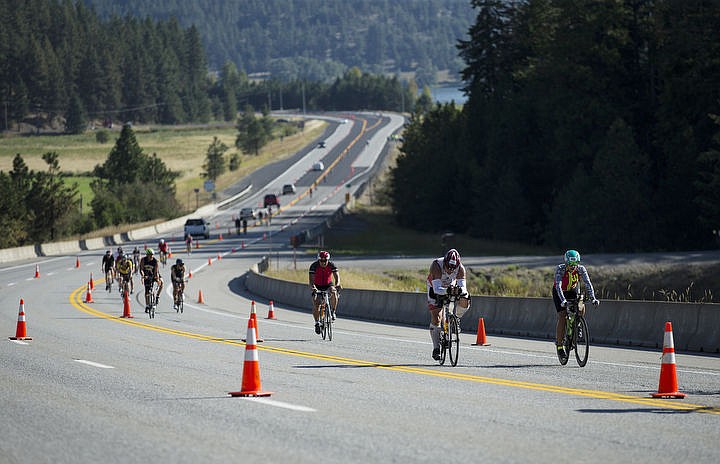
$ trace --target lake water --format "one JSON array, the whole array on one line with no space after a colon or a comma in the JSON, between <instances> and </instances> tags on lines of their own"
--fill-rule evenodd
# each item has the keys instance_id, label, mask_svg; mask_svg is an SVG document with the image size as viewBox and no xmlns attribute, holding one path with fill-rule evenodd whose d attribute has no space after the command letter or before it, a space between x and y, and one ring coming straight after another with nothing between
<instances>
[{"instance_id":1,"label":"lake water","mask_svg":"<svg viewBox=\"0 0 720 464\"><path fill-rule=\"evenodd\" d=\"M431 95L434 101L441 103L448 103L453 101L457 104L462 104L466 103L467 99L466 95L461 91L458 84L458 86L436 87L431 87L430 89Z\"/></svg>"}]
</instances>

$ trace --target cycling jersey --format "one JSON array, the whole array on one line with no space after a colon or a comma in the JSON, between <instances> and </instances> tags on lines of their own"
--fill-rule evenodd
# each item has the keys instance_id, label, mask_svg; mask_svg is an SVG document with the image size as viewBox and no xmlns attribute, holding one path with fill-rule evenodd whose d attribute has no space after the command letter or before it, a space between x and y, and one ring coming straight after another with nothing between
<instances>
[{"instance_id":1,"label":"cycling jersey","mask_svg":"<svg viewBox=\"0 0 720 464\"><path fill-rule=\"evenodd\" d=\"M133 269L133 264L131 260L127 259L124 260L118 264L117 268L119 273L124 275L128 275L132 273Z\"/></svg>"},{"instance_id":2,"label":"cycling jersey","mask_svg":"<svg viewBox=\"0 0 720 464\"><path fill-rule=\"evenodd\" d=\"M168 247L168 245L166 241L165 243L159 244L158 247L161 252L167 253Z\"/></svg>"},{"instance_id":3,"label":"cycling jersey","mask_svg":"<svg viewBox=\"0 0 720 464\"><path fill-rule=\"evenodd\" d=\"M590 300L595 300L594 290L587 271L583 265L578 265L575 270L570 271L564 263L557 266L555 273L554 285L556 292L559 288L563 292L557 292L559 298L560 304L566 301L564 294L564 292L572 292L576 293L580 278L582 278L588 292Z\"/></svg>"},{"instance_id":4,"label":"cycling jersey","mask_svg":"<svg viewBox=\"0 0 720 464\"><path fill-rule=\"evenodd\" d=\"M173 282L181 282L184 280L185 272L185 266L183 265L179 266L176 264L171 267L171 278Z\"/></svg>"},{"instance_id":5,"label":"cycling jersey","mask_svg":"<svg viewBox=\"0 0 720 464\"><path fill-rule=\"evenodd\" d=\"M104 255L103 258L102 263L103 269L107 272L114 267L115 263L115 258L111 255Z\"/></svg>"},{"instance_id":6,"label":"cycling jersey","mask_svg":"<svg viewBox=\"0 0 720 464\"><path fill-rule=\"evenodd\" d=\"M313 284L320 289L327 289L333 282L333 273L338 271L336 265L330 260L325 267L319 265L319 261L314 261L309 268L309 272L312 277Z\"/></svg>"},{"instance_id":7,"label":"cycling jersey","mask_svg":"<svg viewBox=\"0 0 720 464\"><path fill-rule=\"evenodd\" d=\"M144 257L140 262L140 267L141 271L146 279L151 279L157 275L156 271L158 268L158 263L157 259L153 257L151 258Z\"/></svg>"}]
</instances>

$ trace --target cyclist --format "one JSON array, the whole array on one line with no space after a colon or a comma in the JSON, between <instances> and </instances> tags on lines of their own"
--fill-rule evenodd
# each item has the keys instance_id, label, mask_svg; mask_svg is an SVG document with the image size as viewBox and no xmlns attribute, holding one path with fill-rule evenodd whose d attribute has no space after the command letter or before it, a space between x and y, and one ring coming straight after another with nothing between
<instances>
[{"instance_id":1,"label":"cyclist","mask_svg":"<svg viewBox=\"0 0 720 464\"><path fill-rule=\"evenodd\" d=\"M309 284L312 292L313 310L313 315L315 322L315 332L320 335L321 329L319 322L319 306L321 301L317 296L317 291L328 291L330 302L332 319L336 320L336 310L339 298L338 290L341 289L338 269L335 264L331 261L329 252L321 250L318 254L318 259L311 264L309 270Z\"/></svg>"},{"instance_id":2,"label":"cyclist","mask_svg":"<svg viewBox=\"0 0 720 464\"><path fill-rule=\"evenodd\" d=\"M168 245L165 241L164 239L160 239L158 246L160 257L161 262L165 263L167 258L168 252Z\"/></svg>"},{"instance_id":3,"label":"cyclist","mask_svg":"<svg viewBox=\"0 0 720 464\"><path fill-rule=\"evenodd\" d=\"M177 259L175 264L171 266L171 280L173 287L173 298L174 304L173 309L178 309L179 303L179 296L183 293L184 289L185 281L185 274L186 270L182 259Z\"/></svg>"},{"instance_id":4,"label":"cyclist","mask_svg":"<svg viewBox=\"0 0 720 464\"><path fill-rule=\"evenodd\" d=\"M122 293L123 285L125 282L129 282L130 292L132 294L134 290L134 285L132 277L133 270L134 268L131 256L125 254L121 262L117 264L121 293Z\"/></svg>"},{"instance_id":5,"label":"cyclist","mask_svg":"<svg viewBox=\"0 0 720 464\"><path fill-rule=\"evenodd\" d=\"M102 260L101 268L104 273L106 277L106 291L111 284L111 283L114 278L115 258L112 254L111 250L107 250Z\"/></svg>"},{"instance_id":6,"label":"cyclist","mask_svg":"<svg viewBox=\"0 0 720 464\"><path fill-rule=\"evenodd\" d=\"M192 245L193 239L191 234L187 233L185 236L186 251L189 255L190 254L192 249Z\"/></svg>"},{"instance_id":7,"label":"cyclist","mask_svg":"<svg viewBox=\"0 0 720 464\"><path fill-rule=\"evenodd\" d=\"M566 319L567 313L566 309L568 300L577 300L579 293L579 279L582 278L592 304L596 306L599 305L599 300L595 296L592 284L585 266L581 265L581 258L579 252L575 250L567 250L564 256L564 263L557 266L555 273L554 282L552 290L552 294L557 313L556 336L556 342L557 350L564 352L563 340L566 332Z\"/></svg>"},{"instance_id":8,"label":"cyclist","mask_svg":"<svg viewBox=\"0 0 720 464\"><path fill-rule=\"evenodd\" d=\"M149 302L149 298L152 286L154 281L158 283L158 288L155 300L157 304L163 287L163 281L159 272L159 265L157 260L154 256L154 252L150 247L146 251L146 256L141 259L140 264L140 274L145 286L146 307L145 312L149 312L150 307Z\"/></svg>"},{"instance_id":9,"label":"cyclist","mask_svg":"<svg viewBox=\"0 0 720 464\"><path fill-rule=\"evenodd\" d=\"M119 273L117 272L117 268L118 264L122 261L124 257L124 253L122 247L118 246L114 261L114 268L115 276L118 282L119 287L121 283Z\"/></svg>"},{"instance_id":10,"label":"cyclist","mask_svg":"<svg viewBox=\"0 0 720 464\"><path fill-rule=\"evenodd\" d=\"M140 251L138 247L139 246L135 246L133 250L133 260L134 272L136 273L140 272L139 271Z\"/></svg>"},{"instance_id":11,"label":"cyclist","mask_svg":"<svg viewBox=\"0 0 720 464\"><path fill-rule=\"evenodd\" d=\"M466 287L466 271L464 266L461 262L459 252L455 249L449 249L443 257L436 258L431 263L426 283L428 308L431 316L430 327L430 333L433 346L432 357L436 360L440 360L440 324L442 316L443 304L450 288L458 288L459 296L456 315L458 319L470 308L470 297Z\"/></svg>"}]
</instances>

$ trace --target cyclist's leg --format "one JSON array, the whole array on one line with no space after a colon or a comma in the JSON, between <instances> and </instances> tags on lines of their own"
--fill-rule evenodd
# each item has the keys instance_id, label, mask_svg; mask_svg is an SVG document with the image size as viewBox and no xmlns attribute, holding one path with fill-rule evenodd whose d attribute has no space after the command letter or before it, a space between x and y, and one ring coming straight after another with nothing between
<instances>
[{"instance_id":1,"label":"cyclist's leg","mask_svg":"<svg viewBox=\"0 0 720 464\"><path fill-rule=\"evenodd\" d=\"M554 285L552 291L554 305L555 305L557 315L556 330L556 345L558 350L562 349L564 343L564 339L566 330L566 321L567 311L561 307L561 301Z\"/></svg>"},{"instance_id":2,"label":"cyclist's leg","mask_svg":"<svg viewBox=\"0 0 720 464\"><path fill-rule=\"evenodd\" d=\"M440 332L441 330L440 323L442 315L442 307L437 306L436 302L433 300L432 302L428 302L428 307L431 317L429 329L433 346L432 357L437 360L440 359Z\"/></svg>"},{"instance_id":3,"label":"cyclist's leg","mask_svg":"<svg viewBox=\"0 0 720 464\"><path fill-rule=\"evenodd\" d=\"M329 289L330 293L329 298L330 302L332 319L335 320L336 316L336 312L339 300L339 295L337 291L336 287L332 286Z\"/></svg>"},{"instance_id":4,"label":"cyclist's leg","mask_svg":"<svg viewBox=\"0 0 720 464\"><path fill-rule=\"evenodd\" d=\"M157 280L158 288L155 298L156 304L159 300L159 297L161 294L164 284L163 280L161 276L158 276Z\"/></svg>"},{"instance_id":5,"label":"cyclist's leg","mask_svg":"<svg viewBox=\"0 0 720 464\"><path fill-rule=\"evenodd\" d=\"M313 306L313 310L312 312L314 320L315 328L315 332L319 335L321 331L319 323L320 314L319 309L320 301L318 296L314 295L311 298Z\"/></svg>"}]
</instances>

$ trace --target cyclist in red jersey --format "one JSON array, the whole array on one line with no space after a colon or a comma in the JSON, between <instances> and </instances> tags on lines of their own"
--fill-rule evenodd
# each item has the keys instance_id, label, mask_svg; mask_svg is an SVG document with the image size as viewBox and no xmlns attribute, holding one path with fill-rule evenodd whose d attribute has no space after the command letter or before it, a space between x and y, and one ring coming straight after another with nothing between
<instances>
[{"instance_id":1,"label":"cyclist in red jersey","mask_svg":"<svg viewBox=\"0 0 720 464\"><path fill-rule=\"evenodd\" d=\"M319 311L320 299L315 296L318 291L328 291L331 308L332 319L336 320L336 310L339 298L337 290L341 288L339 274L337 267L330 259L330 254L326 251L320 251L318 254L318 259L310 265L309 272L309 284L312 291L313 311L313 315L315 322L315 332L320 335L321 331L319 323Z\"/></svg>"}]
</instances>

